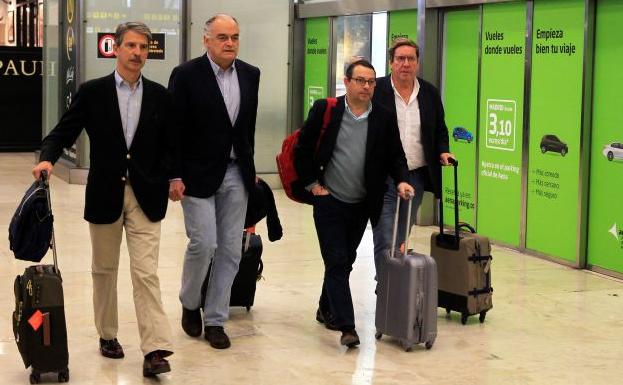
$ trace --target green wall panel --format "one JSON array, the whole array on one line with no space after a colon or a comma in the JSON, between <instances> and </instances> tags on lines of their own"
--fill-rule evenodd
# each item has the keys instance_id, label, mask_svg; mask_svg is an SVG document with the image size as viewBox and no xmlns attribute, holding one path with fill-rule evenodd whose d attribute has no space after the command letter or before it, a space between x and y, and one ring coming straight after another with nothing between
<instances>
[{"instance_id":1,"label":"green wall panel","mask_svg":"<svg viewBox=\"0 0 623 385\"><path fill-rule=\"evenodd\" d=\"M328 95L329 41L329 18L310 18L305 20L306 37L305 41L306 45L305 56L305 71L303 109L305 116L315 100L327 97Z\"/></svg>"},{"instance_id":2,"label":"green wall panel","mask_svg":"<svg viewBox=\"0 0 623 385\"><path fill-rule=\"evenodd\" d=\"M480 40L480 9L469 9L446 12L444 40L443 67L443 99L450 140L450 149L460 161L459 174L459 220L475 225L475 188L476 170L474 166L476 161L476 138L478 94L478 56ZM453 206L454 199L453 174L451 168L444 168L443 177L443 196L445 213L444 222L450 225L454 225ZM471 134L471 139L466 135L457 135L453 139L453 131L455 127L461 127Z\"/></svg>"},{"instance_id":3,"label":"green wall panel","mask_svg":"<svg viewBox=\"0 0 623 385\"><path fill-rule=\"evenodd\" d=\"M514 246L520 245L522 187L521 182L524 97L526 6L524 1L510 3L488 4L483 6L480 89L480 122L478 132L479 137L478 188L477 220L478 232L500 242Z\"/></svg>"},{"instance_id":4,"label":"green wall panel","mask_svg":"<svg viewBox=\"0 0 623 385\"><path fill-rule=\"evenodd\" d=\"M623 52L621 41L623 34L623 2L616 0L601 0L597 3L596 14L593 102L590 179L590 190L587 262L592 265L623 273L623 201L617 197L623 187L623 149L612 148L612 143L623 143L623 118L621 112L623 104L623 72L620 67L623 62ZM610 161L609 153L613 153Z\"/></svg>"},{"instance_id":5,"label":"green wall panel","mask_svg":"<svg viewBox=\"0 0 623 385\"><path fill-rule=\"evenodd\" d=\"M408 38L416 42L417 42L417 10L400 10L398 11L392 11L388 13L389 17L388 26L388 47L395 38L401 37Z\"/></svg>"},{"instance_id":6,"label":"green wall panel","mask_svg":"<svg viewBox=\"0 0 623 385\"><path fill-rule=\"evenodd\" d=\"M583 72L584 0L540 0L534 3L531 92L527 223L526 248L575 263L578 249L579 183Z\"/></svg>"},{"instance_id":7,"label":"green wall panel","mask_svg":"<svg viewBox=\"0 0 623 385\"><path fill-rule=\"evenodd\" d=\"M387 36L388 42L387 46L390 47L394 39L401 37L410 39L417 43L417 10L400 10L388 12L388 32ZM387 75L392 71L389 65L387 67Z\"/></svg>"}]
</instances>

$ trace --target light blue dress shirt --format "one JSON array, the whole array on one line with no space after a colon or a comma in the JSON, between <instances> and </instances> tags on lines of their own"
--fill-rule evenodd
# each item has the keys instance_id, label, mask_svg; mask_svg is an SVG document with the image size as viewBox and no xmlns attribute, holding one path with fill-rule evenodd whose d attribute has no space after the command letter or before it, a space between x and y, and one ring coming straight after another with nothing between
<instances>
[{"instance_id":1,"label":"light blue dress shirt","mask_svg":"<svg viewBox=\"0 0 623 385\"><path fill-rule=\"evenodd\" d=\"M220 67L210 58L209 54L206 53L212 67L228 113L232 126L235 124L240 108L240 100L241 98L237 72L236 71L235 63L225 70ZM229 156L233 159L236 158L233 145Z\"/></svg>"},{"instance_id":2,"label":"light blue dress shirt","mask_svg":"<svg viewBox=\"0 0 623 385\"><path fill-rule=\"evenodd\" d=\"M114 73L118 102L125 140L127 148L129 149L135 136L139 120L142 103L143 90L142 83L142 74L132 89L129 83L122 78L116 69Z\"/></svg>"}]
</instances>

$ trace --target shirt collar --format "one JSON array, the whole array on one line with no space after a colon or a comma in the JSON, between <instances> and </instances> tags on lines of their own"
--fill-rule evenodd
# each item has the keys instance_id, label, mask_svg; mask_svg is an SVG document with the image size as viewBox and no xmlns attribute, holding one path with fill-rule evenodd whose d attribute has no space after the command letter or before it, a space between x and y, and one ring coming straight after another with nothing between
<instances>
[{"instance_id":1,"label":"shirt collar","mask_svg":"<svg viewBox=\"0 0 623 385\"><path fill-rule=\"evenodd\" d=\"M126 86L129 88L129 82L128 82L121 77L121 76L116 69L114 72L115 82L115 83L117 87ZM138 79L136 85L136 87L140 87L142 83L142 74L141 74Z\"/></svg>"},{"instance_id":2,"label":"shirt collar","mask_svg":"<svg viewBox=\"0 0 623 385\"><path fill-rule=\"evenodd\" d=\"M229 72L227 71L235 72L236 68L235 67L235 59L234 61L230 67L225 70L222 69L219 65L215 63L207 52L206 51L206 55L209 60L211 66L213 70L215 75L218 75L220 71L221 72Z\"/></svg>"},{"instance_id":3,"label":"shirt collar","mask_svg":"<svg viewBox=\"0 0 623 385\"><path fill-rule=\"evenodd\" d=\"M416 77L414 80L414 88L412 94L412 96L418 97L416 96L418 95L420 86L418 78ZM396 90L394 82L392 77L390 76L391 85L394 92L394 94L399 95L397 90Z\"/></svg>"},{"instance_id":4,"label":"shirt collar","mask_svg":"<svg viewBox=\"0 0 623 385\"><path fill-rule=\"evenodd\" d=\"M354 115L354 114L351 110L348 104L347 97L346 95L345 98L345 108L348 113L357 121L367 119L372 109L372 104L370 101L367 109L364 113L359 116Z\"/></svg>"}]
</instances>

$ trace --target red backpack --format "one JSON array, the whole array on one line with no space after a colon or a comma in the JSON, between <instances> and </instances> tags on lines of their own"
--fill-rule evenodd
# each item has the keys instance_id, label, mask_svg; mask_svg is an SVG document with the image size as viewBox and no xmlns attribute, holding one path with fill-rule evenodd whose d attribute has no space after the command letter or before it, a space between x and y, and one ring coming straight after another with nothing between
<instances>
[{"instance_id":1,"label":"red backpack","mask_svg":"<svg viewBox=\"0 0 623 385\"><path fill-rule=\"evenodd\" d=\"M300 133L300 129L298 129L284 139L281 152L276 156L276 160L278 171L282 184L287 196L294 201L301 203L305 203L293 193L292 183L299 179L294 165L294 152ZM327 98L327 105L323 117L323 122L316 146L316 153L318 150L322 138L331 119L331 113L337 102L337 98Z\"/></svg>"}]
</instances>

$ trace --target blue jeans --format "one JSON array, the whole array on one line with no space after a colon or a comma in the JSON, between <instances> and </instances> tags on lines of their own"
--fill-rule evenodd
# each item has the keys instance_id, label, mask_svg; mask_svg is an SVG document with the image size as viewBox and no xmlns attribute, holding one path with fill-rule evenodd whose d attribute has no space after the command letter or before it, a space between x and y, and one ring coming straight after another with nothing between
<instances>
[{"instance_id":1,"label":"blue jeans","mask_svg":"<svg viewBox=\"0 0 623 385\"><path fill-rule=\"evenodd\" d=\"M391 248L392 234L396 209L397 195L395 184L392 178L388 177L387 183L389 188L385 194L383 207L377 224L373 229L374 253L376 276L379 276L382 272L387 252ZM415 195L413 199L410 228L415 223L417 211L422 201L424 190L424 183L426 174L428 171L427 167L423 167L409 171L409 180L407 181L415 190ZM407 209L408 205L406 201L401 200L396 244L392 247L399 247L405 240L405 234L407 215Z\"/></svg>"},{"instance_id":2,"label":"blue jeans","mask_svg":"<svg viewBox=\"0 0 623 385\"><path fill-rule=\"evenodd\" d=\"M229 316L229 304L232 284L237 273L241 257L241 240L248 198L248 193L244 186L238 165L230 164L219 188L213 196L207 198L185 197L182 202L186 232L189 241L184 259L180 300L184 308L192 310L199 308L201 299L201 289L211 261L212 267L206 294L204 310L204 326L222 326Z\"/></svg>"},{"instance_id":3,"label":"blue jeans","mask_svg":"<svg viewBox=\"0 0 623 385\"><path fill-rule=\"evenodd\" d=\"M368 217L365 203L359 203L351 204L343 202L330 195L314 197L313 210L314 220L321 252L325 267L323 284L319 304L320 310L325 314L330 314L336 327L343 331L353 329L355 325L353 305L349 283L349 278L352 266L356 258L356 250L360 243L367 225Z\"/></svg>"}]
</instances>

